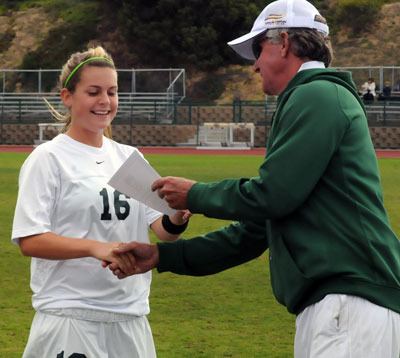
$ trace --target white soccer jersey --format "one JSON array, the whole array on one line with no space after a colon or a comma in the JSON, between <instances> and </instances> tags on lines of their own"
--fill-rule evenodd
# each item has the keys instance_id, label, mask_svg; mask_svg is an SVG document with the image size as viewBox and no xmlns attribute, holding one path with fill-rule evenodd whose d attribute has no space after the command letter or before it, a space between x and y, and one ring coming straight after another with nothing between
<instances>
[{"instance_id":1,"label":"white soccer jersey","mask_svg":"<svg viewBox=\"0 0 400 358\"><path fill-rule=\"evenodd\" d=\"M162 215L158 212L133 199L127 197L107 185L107 181L136 148L117 143L105 137L101 149L83 144L62 133L51 141L38 146L30 155L21 168L19 180L19 190L14 219L12 234L12 240L17 243L19 238L40 233L53 232L59 235L78 239L85 238L108 242L127 242L132 241L149 242L148 233L148 226ZM100 260L88 258L65 260L51 260L31 258L31 288L33 292L32 305L37 311L58 308L84 308L136 315L143 315L149 313L148 298L151 280L151 273L132 276L119 281L109 269L102 268Z\"/></svg>"}]
</instances>

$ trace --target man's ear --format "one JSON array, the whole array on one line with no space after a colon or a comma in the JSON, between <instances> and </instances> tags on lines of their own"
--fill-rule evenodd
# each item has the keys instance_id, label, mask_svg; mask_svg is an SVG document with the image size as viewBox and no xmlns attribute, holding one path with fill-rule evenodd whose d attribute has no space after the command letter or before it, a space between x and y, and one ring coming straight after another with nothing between
<instances>
[{"instance_id":1,"label":"man's ear","mask_svg":"<svg viewBox=\"0 0 400 358\"><path fill-rule=\"evenodd\" d=\"M65 107L70 108L72 104L72 94L67 88L63 88L60 93L60 96L63 103Z\"/></svg>"},{"instance_id":2,"label":"man's ear","mask_svg":"<svg viewBox=\"0 0 400 358\"><path fill-rule=\"evenodd\" d=\"M289 35L287 32L283 32L279 35L281 36L281 45L280 52L282 57L285 58L289 53L290 43L289 39Z\"/></svg>"}]
</instances>

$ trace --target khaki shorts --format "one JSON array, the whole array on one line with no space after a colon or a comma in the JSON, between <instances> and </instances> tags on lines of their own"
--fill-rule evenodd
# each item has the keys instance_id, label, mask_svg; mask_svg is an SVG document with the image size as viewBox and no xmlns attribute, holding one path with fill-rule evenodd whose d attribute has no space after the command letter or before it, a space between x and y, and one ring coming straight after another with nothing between
<instances>
[{"instance_id":1,"label":"khaki shorts","mask_svg":"<svg viewBox=\"0 0 400 358\"><path fill-rule=\"evenodd\" d=\"M362 298L348 295L336 294L330 294L319 302L308 307L297 316L296 323L295 350L295 358L400 358L400 315L388 309L374 304Z\"/></svg>"},{"instance_id":2,"label":"khaki shorts","mask_svg":"<svg viewBox=\"0 0 400 358\"><path fill-rule=\"evenodd\" d=\"M33 320L28 341L23 358L123 358L155 358L156 354L150 327L146 316L140 316L124 315L90 310L74 309L62 309L49 312L37 312Z\"/></svg>"}]
</instances>

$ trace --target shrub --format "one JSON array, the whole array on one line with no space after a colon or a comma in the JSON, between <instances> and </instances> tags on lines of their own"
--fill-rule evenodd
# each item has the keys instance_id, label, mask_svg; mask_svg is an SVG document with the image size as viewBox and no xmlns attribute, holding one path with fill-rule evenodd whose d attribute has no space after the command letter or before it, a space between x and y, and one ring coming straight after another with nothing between
<instances>
[{"instance_id":1,"label":"shrub","mask_svg":"<svg viewBox=\"0 0 400 358\"><path fill-rule=\"evenodd\" d=\"M202 0L124 0L120 15L120 23L124 25L124 33L128 42L132 44L132 50L139 54L141 61L152 66L175 66L211 70L228 63L236 62L240 60L226 44L226 42L244 33L249 31L256 16L265 4L263 0L252 1L242 0L231 1L225 0L211 0L206 2Z\"/></svg>"},{"instance_id":2,"label":"shrub","mask_svg":"<svg viewBox=\"0 0 400 358\"><path fill-rule=\"evenodd\" d=\"M385 1L383 0L338 0L335 19L338 25L342 24L352 29L353 33L366 32L373 30L373 28L371 25L376 19L379 13L381 7Z\"/></svg>"},{"instance_id":3,"label":"shrub","mask_svg":"<svg viewBox=\"0 0 400 358\"><path fill-rule=\"evenodd\" d=\"M43 40L38 48L34 51L28 52L24 57L20 67L23 69L36 69L40 68L51 69L59 69L73 52L84 50L90 40L96 39L97 35L97 26L99 18L99 9L98 5L95 1L78 3L73 6L65 7L60 7L60 11L55 12L55 7L48 10L65 20L60 26L49 31L47 38ZM34 86L36 79L29 75L29 73L22 73L20 81L26 89ZM54 80L50 76L42 80L43 91L49 91L53 90L55 85ZM61 0L57 5L61 5Z\"/></svg>"},{"instance_id":4,"label":"shrub","mask_svg":"<svg viewBox=\"0 0 400 358\"><path fill-rule=\"evenodd\" d=\"M0 33L0 53L6 51L9 47L15 36L15 31L11 30L3 33Z\"/></svg>"}]
</instances>

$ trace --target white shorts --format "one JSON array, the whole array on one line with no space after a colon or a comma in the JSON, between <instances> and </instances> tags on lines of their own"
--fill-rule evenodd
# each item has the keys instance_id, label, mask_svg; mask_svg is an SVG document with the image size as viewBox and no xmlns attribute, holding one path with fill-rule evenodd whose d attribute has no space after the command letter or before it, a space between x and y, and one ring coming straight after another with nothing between
<instances>
[{"instance_id":1,"label":"white shorts","mask_svg":"<svg viewBox=\"0 0 400 358\"><path fill-rule=\"evenodd\" d=\"M28 341L22 358L132 358L155 358L156 354L150 327L146 316L138 316L116 314L105 312L76 309L61 309L50 312L37 312L33 320Z\"/></svg>"},{"instance_id":2,"label":"white shorts","mask_svg":"<svg viewBox=\"0 0 400 358\"><path fill-rule=\"evenodd\" d=\"M319 302L308 307L297 316L294 352L295 358L400 358L400 315L388 309L374 304L362 298L348 295L330 294Z\"/></svg>"}]
</instances>

